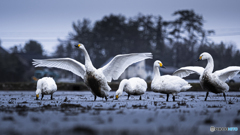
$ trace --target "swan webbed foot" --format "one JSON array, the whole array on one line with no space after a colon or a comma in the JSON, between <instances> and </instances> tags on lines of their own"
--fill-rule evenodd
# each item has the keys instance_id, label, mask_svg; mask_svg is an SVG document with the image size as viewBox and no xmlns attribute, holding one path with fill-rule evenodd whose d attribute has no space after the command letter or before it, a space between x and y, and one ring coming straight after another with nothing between
<instances>
[{"instance_id":1,"label":"swan webbed foot","mask_svg":"<svg viewBox=\"0 0 240 135\"><path fill-rule=\"evenodd\" d=\"M175 96L171 97L173 98L173 101L175 101Z\"/></svg>"},{"instance_id":2,"label":"swan webbed foot","mask_svg":"<svg viewBox=\"0 0 240 135\"><path fill-rule=\"evenodd\" d=\"M41 101L43 99L44 95L43 93L42 96Z\"/></svg>"},{"instance_id":3,"label":"swan webbed foot","mask_svg":"<svg viewBox=\"0 0 240 135\"><path fill-rule=\"evenodd\" d=\"M224 92L223 95L226 102L226 96Z\"/></svg>"},{"instance_id":4,"label":"swan webbed foot","mask_svg":"<svg viewBox=\"0 0 240 135\"><path fill-rule=\"evenodd\" d=\"M205 101L207 101L207 99L209 92L206 93Z\"/></svg>"},{"instance_id":5,"label":"swan webbed foot","mask_svg":"<svg viewBox=\"0 0 240 135\"><path fill-rule=\"evenodd\" d=\"M130 94L128 94L128 96L127 100L129 100Z\"/></svg>"},{"instance_id":6,"label":"swan webbed foot","mask_svg":"<svg viewBox=\"0 0 240 135\"><path fill-rule=\"evenodd\" d=\"M170 94L167 94L167 98L166 101L168 101L169 95Z\"/></svg>"},{"instance_id":7,"label":"swan webbed foot","mask_svg":"<svg viewBox=\"0 0 240 135\"><path fill-rule=\"evenodd\" d=\"M140 100L142 100L141 95L139 99Z\"/></svg>"},{"instance_id":8,"label":"swan webbed foot","mask_svg":"<svg viewBox=\"0 0 240 135\"><path fill-rule=\"evenodd\" d=\"M94 101L96 101L97 96L95 94L94 97Z\"/></svg>"}]
</instances>

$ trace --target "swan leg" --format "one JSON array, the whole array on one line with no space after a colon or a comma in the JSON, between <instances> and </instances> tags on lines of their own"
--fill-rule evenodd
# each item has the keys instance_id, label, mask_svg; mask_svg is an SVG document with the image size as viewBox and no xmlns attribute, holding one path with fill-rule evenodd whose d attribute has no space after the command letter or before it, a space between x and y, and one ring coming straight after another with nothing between
<instances>
[{"instance_id":1,"label":"swan leg","mask_svg":"<svg viewBox=\"0 0 240 135\"><path fill-rule=\"evenodd\" d=\"M130 94L128 94L128 96L127 100L129 100Z\"/></svg>"},{"instance_id":2,"label":"swan leg","mask_svg":"<svg viewBox=\"0 0 240 135\"><path fill-rule=\"evenodd\" d=\"M94 101L96 101L97 96L95 94L94 97Z\"/></svg>"},{"instance_id":3,"label":"swan leg","mask_svg":"<svg viewBox=\"0 0 240 135\"><path fill-rule=\"evenodd\" d=\"M106 95L105 98L106 102L108 98L107 97Z\"/></svg>"},{"instance_id":4,"label":"swan leg","mask_svg":"<svg viewBox=\"0 0 240 135\"><path fill-rule=\"evenodd\" d=\"M206 101L209 93L208 90L206 94L205 101Z\"/></svg>"},{"instance_id":5,"label":"swan leg","mask_svg":"<svg viewBox=\"0 0 240 135\"><path fill-rule=\"evenodd\" d=\"M223 95L226 102L226 96L224 92Z\"/></svg>"},{"instance_id":6,"label":"swan leg","mask_svg":"<svg viewBox=\"0 0 240 135\"><path fill-rule=\"evenodd\" d=\"M53 94L51 94L51 100L53 100Z\"/></svg>"},{"instance_id":7,"label":"swan leg","mask_svg":"<svg viewBox=\"0 0 240 135\"><path fill-rule=\"evenodd\" d=\"M43 99L44 95L43 93L42 96L41 101Z\"/></svg>"},{"instance_id":8,"label":"swan leg","mask_svg":"<svg viewBox=\"0 0 240 135\"><path fill-rule=\"evenodd\" d=\"M168 101L169 95L170 94L167 94L167 98L166 101Z\"/></svg>"},{"instance_id":9,"label":"swan leg","mask_svg":"<svg viewBox=\"0 0 240 135\"><path fill-rule=\"evenodd\" d=\"M175 101L175 96L173 96L173 101Z\"/></svg>"},{"instance_id":10,"label":"swan leg","mask_svg":"<svg viewBox=\"0 0 240 135\"><path fill-rule=\"evenodd\" d=\"M142 100L141 95L139 99L140 100Z\"/></svg>"}]
</instances>

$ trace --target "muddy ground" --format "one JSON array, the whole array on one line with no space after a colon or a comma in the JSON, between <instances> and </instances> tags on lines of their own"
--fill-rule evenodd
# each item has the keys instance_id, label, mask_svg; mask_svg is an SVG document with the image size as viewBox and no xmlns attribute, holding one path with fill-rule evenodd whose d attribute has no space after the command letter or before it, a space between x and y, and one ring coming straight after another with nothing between
<instances>
[{"instance_id":1,"label":"muddy ground","mask_svg":"<svg viewBox=\"0 0 240 135\"><path fill-rule=\"evenodd\" d=\"M64 92L60 91L54 93L54 100L50 100L50 95L46 95L43 100L35 100L35 92L17 91L14 92L0 91L0 134L15 134L19 135L23 134L36 135L40 134L51 135L58 134L62 135L81 134L92 134L109 135L116 134L121 135L136 134L149 134L153 135L166 134L193 134L197 135L202 134L229 134L240 135L240 92L227 92L227 102L225 102L222 94L217 94L209 93L208 101L204 101L206 92L187 92L179 93L175 102L172 101L172 97L170 95L170 101L166 103L166 95L152 92L148 92L142 96L142 100L140 101L138 96L131 96L129 101L127 99L127 94L123 94L118 100L114 100L114 96L115 92L111 92L108 101L104 101L106 100L98 97L96 101L93 101L93 95L89 92ZM210 132L210 126L221 127L238 127L239 131L220 131Z\"/></svg>"}]
</instances>

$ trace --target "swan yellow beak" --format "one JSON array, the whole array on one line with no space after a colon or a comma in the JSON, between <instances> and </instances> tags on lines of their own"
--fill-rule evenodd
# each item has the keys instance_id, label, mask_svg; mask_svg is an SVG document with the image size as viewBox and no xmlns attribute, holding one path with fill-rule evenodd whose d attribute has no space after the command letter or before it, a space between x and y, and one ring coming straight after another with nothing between
<instances>
[{"instance_id":1,"label":"swan yellow beak","mask_svg":"<svg viewBox=\"0 0 240 135\"><path fill-rule=\"evenodd\" d=\"M202 56L200 56L198 60L198 61L202 60Z\"/></svg>"},{"instance_id":2,"label":"swan yellow beak","mask_svg":"<svg viewBox=\"0 0 240 135\"><path fill-rule=\"evenodd\" d=\"M38 100L39 96L39 94L36 95L36 100Z\"/></svg>"},{"instance_id":3,"label":"swan yellow beak","mask_svg":"<svg viewBox=\"0 0 240 135\"><path fill-rule=\"evenodd\" d=\"M73 45L77 48L80 48L81 44L77 44L79 45Z\"/></svg>"},{"instance_id":4,"label":"swan yellow beak","mask_svg":"<svg viewBox=\"0 0 240 135\"><path fill-rule=\"evenodd\" d=\"M159 65L161 68L165 68L165 65L164 67L162 63L159 63Z\"/></svg>"},{"instance_id":5,"label":"swan yellow beak","mask_svg":"<svg viewBox=\"0 0 240 135\"><path fill-rule=\"evenodd\" d=\"M159 66L162 67L164 65L161 63L159 63Z\"/></svg>"},{"instance_id":6,"label":"swan yellow beak","mask_svg":"<svg viewBox=\"0 0 240 135\"><path fill-rule=\"evenodd\" d=\"M118 97L120 96L116 95L116 99L120 98Z\"/></svg>"}]
</instances>

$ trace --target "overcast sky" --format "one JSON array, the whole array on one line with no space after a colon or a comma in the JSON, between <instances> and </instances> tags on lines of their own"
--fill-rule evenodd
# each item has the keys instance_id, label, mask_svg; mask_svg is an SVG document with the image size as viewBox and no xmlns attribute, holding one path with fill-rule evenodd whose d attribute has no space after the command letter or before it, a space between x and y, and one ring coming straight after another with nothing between
<instances>
[{"instance_id":1,"label":"overcast sky","mask_svg":"<svg viewBox=\"0 0 240 135\"><path fill-rule=\"evenodd\" d=\"M102 19L102 17L111 14L120 14L129 17L133 17L140 13L147 15L161 15L164 20L173 20L172 12L183 9L193 9L198 14L202 15L205 21L204 25L204 29L213 29L217 33L212 38L214 42L218 43L221 41L228 43L234 43L240 50L240 0L127 0L60 0L0 0L0 37L2 46L6 49L8 49L14 45L24 44L31 39L36 40L43 45L44 48L49 54L54 51L59 42L57 40L58 38L62 39L66 39L68 33L73 31L72 26L72 22L75 22L84 18L90 19L92 23L98 20Z\"/></svg>"}]
</instances>

